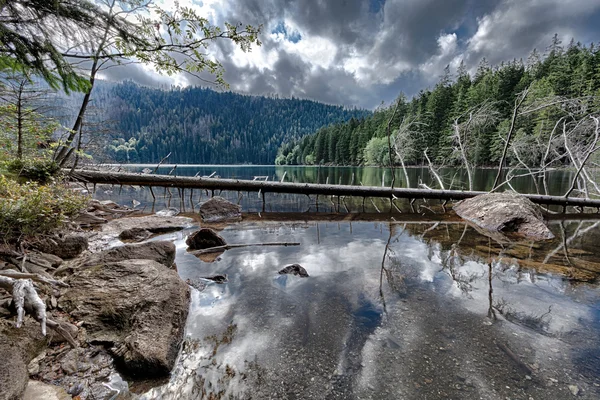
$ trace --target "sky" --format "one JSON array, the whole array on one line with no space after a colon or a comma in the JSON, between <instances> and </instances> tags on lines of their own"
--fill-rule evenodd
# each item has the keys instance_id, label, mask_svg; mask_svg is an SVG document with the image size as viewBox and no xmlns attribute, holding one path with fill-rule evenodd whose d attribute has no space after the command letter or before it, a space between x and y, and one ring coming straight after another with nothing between
<instances>
[{"instance_id":1,"label":"sky","mask_svg":"<svg viewBox=\"0 0 600 400\"><path fill-rule=\"evenodd\" d=\"M180 0L180 4L195 8L213 23L221 26L224 22L262 25L261 46L246 54L229 41L219 41L210 47L211 54L223 64L230 90L246 94L304 98L327 103L374 109L382 103L389 104L402 92L409 98L427 87L433 87L448 64L453 73L462 60L472 72L484 56L492 65L518 58L525 59L534 47L544 54L555 32L566 46L572 38L582 43L600 42L600 0L202 0ZM108 70L103 77L112 80L131 79L143 85L206 85L192 77L182 75L167 77L156 74L150 66L130 65ZM170 0L156 0L168 7Z\"/></svg>"}]
</instances>

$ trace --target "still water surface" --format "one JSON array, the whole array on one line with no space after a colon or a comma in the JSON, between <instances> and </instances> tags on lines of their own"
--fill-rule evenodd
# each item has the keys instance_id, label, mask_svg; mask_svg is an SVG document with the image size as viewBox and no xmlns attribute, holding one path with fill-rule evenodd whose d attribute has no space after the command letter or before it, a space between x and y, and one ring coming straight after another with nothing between
<instances>
[{"instance_id":1,"label":"still water surface","mask_svg":"<svg viewBox=\"0 0 600 400\"><path fill-rule=\"evenodd\" d=\"M228 243L301 242L299 247L259 247L228 250L213 262L205 262L187 253L184 240L189 231L161 237L176 241L178 270L182 278L206 283L204 290L194 289L184 348L169 383L144 394L145 399L211 398L269 399L571 399L575 390L580 398L595 399L600 397L600 292L596 281L600 266L596 245L600 233L595 222L557 222L550 225L558 239L538 244L498 244L462 223L449 221L418 223L297 221L293 222L244 222L227 227L221 233ZM281 267L290 263L299 263L310 273L308 278L277 274ZM228 283L218 285L200 278L217 274L228 274Z\"/></svg>"},{"instance_id":2,"label":"still water surface","mask_svg":"<svg viewBox=\"0 0 600 400\"><path fill-rule=\"evenodd\" d=\"M226 251L210 263L186 252L185 237L196 228L152 239L173 240L177 247L177 266L181 277L201 284L194 290L183 350L169 382L142 395L143 399L550 399L600 399L600 251L600 222L580 220L550 221L556 239L535 243L497 242L454 218L435 216L436 220L409 218L406 213L378 214L377 221L353 221L356 215L339 208L332 199L320 199L321 211L338 211L345 220L331 223L326 215L315 213L315 201L281 195L268 198L268 211L310 211L287 220L273 221L268 212L257 217L245 214L243 222L229 225L220 232L228 243L300 242L301 246L239 248ZM351 184L381 185L383 169L363 168L180 166L175 171L181 175L209 175L215 171L223 178L250 178L260 176L289 181ZM182 195L157 190L155 202L143 188L99 188L95 197L126 203L135 198L143 207L152 204L156 210L169 206L189 209L211 195L198 191ZM260 199L254 194L222 193L242 205L244 212L260 210ZM553 194L563 194L570 184L568 172L555 172L549 178ZM298 262L310 273L308 278L277 274L281 267ZM492 185L494 171L483 170L476 175L477 189L485 189ZM201 278L226 273L229 281L220 285ZM428 176L425 170L412 169L411 185ZM532 181L513 185L520 191L534 192ZM351 212L359 212L360 204L351 203ZM423 218L432 218L426 207Z\"/></svg>"},{"instance_id":3,"label":"still water surface","mask_svg":"<svg viewBox=\"0 0 600 400\"><path fill-rule=\"evenodd\" d=\"M214 173L221 178L244 179L252 179L256 177L268 177L269 181L279 181L283 179L287 182L333 184L375 186L390 186L392 175L390 168L370 167L307 166L268 166L212 165L185 165L178 165L166 165L160 166L156 171L157 173L184 176L208 176ZM426 167L406 168L409 179L408 186L404 174L401 169L395 168L395 187L418 187L418 183L424 183L433 188L437 188L436 180ZM548 186L550 194L557 195L563 194L569 189L572 172L565 170L556 170L547 173ZM440 170L440 175L447 189L468 189L468 182L465 170L453 168L444 168ZM496 169L478 169L474 171L473 184L473 190L488 190L492 188L497 171ZM532 177L520 177L512 179L511 184L516 191L523 193L537 193L538 188L543 191L542 177L536 177L537 187ZM146 168L154 171L157 165L132 164L118 166L123 169L138 172ZM514 175L527 174L526 170L516 170ZM505 174L501 182L505 180Z\"/></svg>"}]
</instances>

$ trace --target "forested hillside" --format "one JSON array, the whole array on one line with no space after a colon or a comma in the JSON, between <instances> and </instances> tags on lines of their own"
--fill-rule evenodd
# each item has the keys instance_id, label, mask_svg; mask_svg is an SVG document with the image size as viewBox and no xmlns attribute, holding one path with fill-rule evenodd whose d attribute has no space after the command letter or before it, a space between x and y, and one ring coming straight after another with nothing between
<instances>
[{"instance_id":1,"label":"forested hillside","mask_svg":"<svg viewBox=\"0 0 600 400\"><path fill-rule=\"evenodd\" d=\"M401 161L408 165L427 164L426 155L437 164L457 164L466 156L472 165L486 166L498 163L510 128L516 102L523 101L519 106L533 111L516 113L514 135L524 149L530 144L539 143L549 136L562 110L535 106L542 99L556 99L577 98L590 109L598 109L600 93L600 49L594 45L586 46L572 41L565 49L556 35L543 55L534 49L526 61L516 60L491 67L484 58L472 77L463 64L454 72L448 67L434 88L423 90L409 101L401 94L396 103L385 109L379 109L370 117L360 120L356 119L322 128L312 135L282 144L276 159L276 164L286 164L389 165L389 154L386 130L390 119L395 164ZM482 116L485 110L485 118L469 126L474 115ZM463 157L460 153L461 140L469 146ZM514 162L517 154L514 150L507 159Z\"/></svg>"},{"instance_id":2,"label":"forested hillside","mask_svg":"<svg viewBox=\"0 0 600 400\"><path fill-rule=\"evenodd\" d=\"M205 163L225 164L232 163L269 164L273 162L278 148L283 141L293 141L313 132L323 126L355 118L363 118L370 115L370 111L345 108L307 100L249 96L200 88L173 88L169 90L150 89L127 82L120 84L102 84L94 89L96 112L95 121L112 121L111 129L114 140L106 147L108 155L118 162L156 163L170 152L169 163Z\"/></svg>"}]
</instances>

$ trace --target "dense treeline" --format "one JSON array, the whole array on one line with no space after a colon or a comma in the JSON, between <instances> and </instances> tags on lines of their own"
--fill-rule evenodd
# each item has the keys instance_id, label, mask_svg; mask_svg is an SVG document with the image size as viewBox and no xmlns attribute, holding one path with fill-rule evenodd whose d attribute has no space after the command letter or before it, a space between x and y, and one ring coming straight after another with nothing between
<instances>
[{"instance_id":1,"label":"dense treeline","mask_svg":"<svg viewBox=\"0 0 600 400\"><path fill-rule=\"evenodd\" d=\"M273 162L278 148L283 141L293 141L313 132L322 126L347 120L351 118L364 118L372 113L365 110L351 109L306 100L251 96L200 88L173 88L165 90L142 87L130 82L98 85L94 93L95 98L100 100L94 103L100 110L101 119L113 121L112 127L114 140L106 148L108 155L118 162L156 163L170 152L169 163L238 164L269 164Z\"/></svg>"},{"instance_id":2,"label":"dense treeline","mask_svg":"<svg viewBox=\"0 0 600 400\"><path fill-rule=\"evenodd\" d=\"M453 78L449 66L433 89L423 90L410 101L401 94L395 103L388 108L379 109L371 116L361 120L355 119L321 128L314 134L295 141L288 141L279 148L276 164L390 165L387 128L389 119L394 147L394 162L399 163L399 153L406 164L415 165L427 164L427 157L438 165L448 165L461 162L457 153L455 121L463 127L471 112L485 105L490 118L471 132L469 139L469 159L472 164L481 166L497 164L500 159L506 134L510 128L515 102L521 93L528 89L525 105L533 105L537 100L554 96L565 98L581 98L597 109L600 92L600 49L593 44L586 46L572 41L565 49L555 34L551 44L543 55L534 49L526 61L516 60L493 67L483 58L474 75L470 75L462 62ZM529 139L546 133L553 128L554 121L549 111L520 115L516 120L515 135L525 146ZM508 161L514 161L509 154Z\"/></svg>"}]
</instances>

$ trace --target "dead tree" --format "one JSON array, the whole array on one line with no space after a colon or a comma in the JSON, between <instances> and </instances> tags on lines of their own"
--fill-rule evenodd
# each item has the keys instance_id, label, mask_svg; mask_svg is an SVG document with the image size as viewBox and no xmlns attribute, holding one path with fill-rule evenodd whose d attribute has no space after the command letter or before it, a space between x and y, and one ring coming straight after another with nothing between
<instances>
[{"instance_id":1,"label":"dead tree","mask_svg":"<svg viewBox=\"0 0 600 400\"><path fill-rule=\"evenodd\" d=\"M415 129L420 126L425 126L425 124L419 121L417 117L404 117L397 131L395 132L393 145L395 153L402 167L406 182L406 187L410 187L410 181L406 166L406 161L415 155L415 145L421 133Z\"/></svg>"},{"instance_id":2,"label":"dead tree","mask_svg":"<svg viewBox=\"0 0 600 400\"><path fill-rule=\"evenodd\" d=\"M482 104L472 108L454 120L452 127L453 131L452 138L454 145L454 152L460 159L467 173L469 186L469 190L473 191L473 175L474 165L471 159L472 148L477 141L477 134L489 127L497 121L498 117L498 113L495 109L493 103L485 102Z\"/></svg>"}]
</instances>

